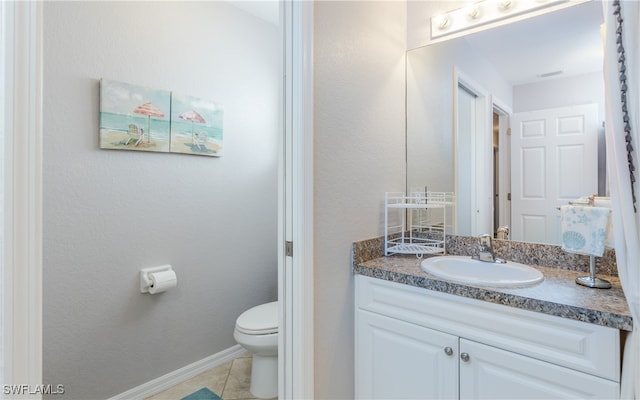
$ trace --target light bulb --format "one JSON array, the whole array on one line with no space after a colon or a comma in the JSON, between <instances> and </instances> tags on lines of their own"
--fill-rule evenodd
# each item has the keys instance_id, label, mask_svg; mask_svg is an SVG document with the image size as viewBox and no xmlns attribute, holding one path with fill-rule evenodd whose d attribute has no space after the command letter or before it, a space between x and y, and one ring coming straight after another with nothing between
<instances>
[{"instance_id":1,"label":"light bulb","mask_svg":"<svg viewBox=\"0 0 640 400\"><path fill-rule=\"evenodd\" d=\"M435 24L438 28L443 29L449 24L449 20L447 16L443 14L439 14L434 17L433 20Z\"/></svg>"},{"instance_id":2,"label":"light bulb","mask_svg":"<svg viewBox=\"0 0 640 400\"><path fill-rule=\"evenodd\" d=\"M470 4L465 8L465 12L471 19L475 19L479 17L480 13L480 11L479 7L475 4Z\"/></svg>"},{"instance_id":3,"label":"light bulb","mask_svg":"<svg viewBox=\"0 0 640 400\"><path fill-rule=\"evenodd\" d=\"M503 9L501 10L507 10L512 7L513 3L512 0L500 0L499 2L499 6Z\"/></svg>"}]
</instances>

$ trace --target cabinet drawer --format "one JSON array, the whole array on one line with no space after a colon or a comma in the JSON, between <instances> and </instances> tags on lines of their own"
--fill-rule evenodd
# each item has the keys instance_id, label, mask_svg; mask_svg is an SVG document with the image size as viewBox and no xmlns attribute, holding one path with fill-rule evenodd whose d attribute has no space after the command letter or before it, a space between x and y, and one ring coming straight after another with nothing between
<instances>
[{"instance_id":1,"label":"cabinet drawer","mask_svg":"<svg viewBox=\"0 0 640 400\"><path fill-rule=\"evenodd\" d=\"M611 328L520 309L433 291L388 281L356 275L357 304L359 308L459 336L552 363L618 382L620 378L620 334L618 330Z\"/></svg>"}]
</instances>

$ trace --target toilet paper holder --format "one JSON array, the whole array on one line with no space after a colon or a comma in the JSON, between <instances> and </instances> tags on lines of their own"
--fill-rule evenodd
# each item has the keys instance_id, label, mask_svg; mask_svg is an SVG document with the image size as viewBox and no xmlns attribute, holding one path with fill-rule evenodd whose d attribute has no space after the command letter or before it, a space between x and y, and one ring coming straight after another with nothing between
<instances>
[{"instance_id":1,"label":"toilet paper holder","mask_svg":"<svg viewBox=\"0 0 640 400\"><path fill-rule=\"evenodd\" d=\"M150 288L153 283L151 279L151 275L155 273L167 271L173 271L172 266L170 264L154 267L144 268L140 270L140 293L149 293Z\"/></svg>"}]
</instances>

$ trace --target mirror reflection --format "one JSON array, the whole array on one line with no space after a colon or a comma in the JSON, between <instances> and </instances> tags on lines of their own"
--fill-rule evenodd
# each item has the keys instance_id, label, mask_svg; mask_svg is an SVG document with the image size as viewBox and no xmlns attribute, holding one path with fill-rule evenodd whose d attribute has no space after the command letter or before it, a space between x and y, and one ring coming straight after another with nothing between
<instances>
[{"instance_id":1,"label":"mirror reflection","mask_svg":"<svg viewBox=\"0 0 640 400\"><path fill-rule=\"evenodd\" d=\"M591 1L516 22L408 51L407 56L407 190L424 189L431 191L455 192L457 199L452 234L471 235L501 231L508 225L510 240L559 244L560 222L559 206L581 197L595 194L606 195L604 163L604 85L602 75L602 44L599 33L603 19L601 2Z\"/></svg>"}]
</instances>

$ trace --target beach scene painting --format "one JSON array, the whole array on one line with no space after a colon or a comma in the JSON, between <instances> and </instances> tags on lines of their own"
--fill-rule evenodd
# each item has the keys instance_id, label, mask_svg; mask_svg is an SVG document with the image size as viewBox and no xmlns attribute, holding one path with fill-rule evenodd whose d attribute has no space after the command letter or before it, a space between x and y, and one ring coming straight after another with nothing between
<instances>
[{"instance_id":1,"label":"beach scene painting","mask_svg":"<svg viewBox=\"0 0 640 400\"><path fill-rule=\"evenodd\" d=\"M161 90L120 82L102 79L100 83L100 148L126 150L160 152L170 152L170 135L171 91Z\"/></svg>"},{"instance_id":2,"label":"beach scene painting","mask_svg":"<svg viewBox=\"0 0 640 400\"><path fill-rule=\"evenodd\" d=\"M221 156L223 147L223 123L224 111L222 106L216 102L182 94L172 92L171 117L171 136L170 152L175 153L210 156Z\"/></svg>"}]
</instances>

